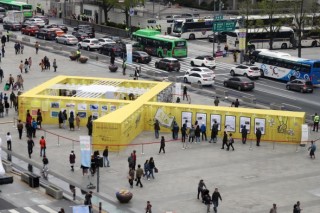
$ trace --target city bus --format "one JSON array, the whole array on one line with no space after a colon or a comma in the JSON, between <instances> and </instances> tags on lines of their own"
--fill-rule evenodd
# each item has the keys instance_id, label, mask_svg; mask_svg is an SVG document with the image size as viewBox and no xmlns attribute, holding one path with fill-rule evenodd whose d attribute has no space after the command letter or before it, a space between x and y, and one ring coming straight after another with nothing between
<instances>
[{"instance_id":1,"label":"city bus","mask_svg":"<svg viewBox=\"0 0 320 213\"><path fill-rule=\"evenodd\" d=\"M146 52L150 55L161 57L183 58L187 57L187 41L184 39L179 38L167 35L162 35L159 31L146 29L142 29L137 31L132 34L134 40L136 40L139 44L141 49Z\"/></svg>"},{"instance_id":2,"label":"city bus","mask_svg":"<svg viewBox=\"0 0 320 213\"><path fill-rule=\"evenodd\" d=\"M33 16L33 9L31 4L28 4L24 2L21 2L9 0L0 0L0 7L4 8L7 11L15 10L18 11L23 11L24 16L25 18L29 18Z\"/></svg>"},{"instance_id":3,"label":"city bus","mask_svg":"<svg viewBox=\"0 0 320 213\"><path fill-rule=\"evenodd\" d=\"M279 80L287 82L287 81L291 81L297 79L302 79L309 80L315 85L320 85L320 60L312 60L294 57L287 53L279 52L272 52L268 50L264 49L256 50L251 54L251 63L260 68L261 76Z\"/></svg>"},{"instance_id":4,"label":"city bus","mask_svg":"<svg viewBox=\"0 0 320 213\"><path fill-rule=\"evenodd\" d=\"M270 49L270 34L268 28L258 28L254 29L248 29L248 33L246 36L246 40L248 47L248 49ZM277 49L282 48L280 49L285 49L294 47L295 43L295 37L293 29L289 27L279 27L279 28L274 34L273 44L273 48ZM236 51L234 50L239 50L239 29L237 29L233 32L227 32L227 42L229 49L229 50Z\"/></svg>"},{"instance_id":5,"label":"city bus","mask_svg":"<svg viewBox=\"0 0 320 213\"><path fill-rule=\"evenodd\" d=\"M212 34L213 20L211 19L185 19L183 20L175 20L174 23L172 33L171 35L182 38L192 40L202 38L208 38L208 36Z\"/></svg>"},{"instance_id":6,"label":"city bus","mask_svg":"<svg viewBox=\"0 0 320 213\"><path fill-rule=\"evenodd\" d=\"M319 29L318 29L314 27L305 27L302 29L301 46L304 47L316 47L320 45L320 33Z\"/></svg>"}]
</instances>

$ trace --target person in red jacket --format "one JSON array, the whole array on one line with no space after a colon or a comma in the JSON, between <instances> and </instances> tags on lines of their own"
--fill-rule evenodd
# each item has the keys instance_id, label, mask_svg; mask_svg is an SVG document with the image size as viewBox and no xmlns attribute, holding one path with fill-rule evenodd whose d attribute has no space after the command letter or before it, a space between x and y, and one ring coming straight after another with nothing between
<instances>
[{"instance_id":1,"label":"person in red jacket","mask_svg":"<svg viewBox=\"0 0 320 213\"><path fill-rule=\"evenodd\" d=\"M42 136L39 142L40 146L40 157L45 156L46 156L45 150L46 152L46 139L45 141L44 136Z\"/></svg>"}]
</instances>

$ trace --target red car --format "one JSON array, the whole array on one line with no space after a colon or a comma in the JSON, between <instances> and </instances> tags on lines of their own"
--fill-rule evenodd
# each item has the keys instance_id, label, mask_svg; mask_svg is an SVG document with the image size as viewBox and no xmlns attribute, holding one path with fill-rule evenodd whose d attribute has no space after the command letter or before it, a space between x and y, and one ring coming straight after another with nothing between
<instances>
[{"instance_id":1,"label":"red car","mask_svg":"<svg viewBox=\"0 0 320 213\"><path fill-rule=\"evenodd\" d=\"M24 34L31 36L35 36L36 32L40 31L39 30L39 27L35 26L26 26L26 27L21 29L21 33Z\"/></svg>"}]
</instances>

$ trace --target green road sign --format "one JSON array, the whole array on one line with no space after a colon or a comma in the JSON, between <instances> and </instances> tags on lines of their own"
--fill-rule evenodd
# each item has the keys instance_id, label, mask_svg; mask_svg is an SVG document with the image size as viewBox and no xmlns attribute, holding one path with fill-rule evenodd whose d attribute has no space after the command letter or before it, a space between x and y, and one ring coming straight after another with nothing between
<instances>
[{"instance_id":1,"label":"green road sign","mask_svg":"<svg viewBox=\"0 0 320 213\"><path fill-rule=\"evenodd\" d=\"M213 24L213 32L222 32L233 31L235 30L236 22L235 20L220 20L218 21L214 21Z\"/></svg>"},{"instance_id":2,"label":"green road sign","mask_svg":"<svg viewBox=\"0 0 320 213\"><path fill-rule=\"evenodd\" d=\"M224 16L223 18L223 15L215 15L214 18L214 20L223 20Z\"/></svg>"}]
</instances>

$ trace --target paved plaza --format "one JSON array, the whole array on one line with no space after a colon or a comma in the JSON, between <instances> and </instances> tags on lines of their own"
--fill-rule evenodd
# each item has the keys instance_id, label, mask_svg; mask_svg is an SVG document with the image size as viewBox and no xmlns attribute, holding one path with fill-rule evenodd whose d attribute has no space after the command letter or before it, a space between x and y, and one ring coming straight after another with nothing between
<instances>
[{"instance_id":1,"label":"paved plaza","mask_svg":"<svg viewBox=\"0 0 320 213\"><path fill-rule=\"evenodd\" d=\"M255 141L250 140L245 146L236 140L235 151L229 151L221 150L221 138L216 145L205 142L198 144L192 144L190 149L182 150L182 144L178 141L171 141L166 144L166 153L158 155L159 143L140 145L144 143L157 142L152 132L144 132L132 142L131 146L120 152L110 154L111 167L100 169L100 191L93 201L96 205L100 200L103 204L103 208L112 213L120 213L143 212L147 200L151 201L155 213L173 212L178 213L194 213L205 212L205 206L196 198L198 181L203 179L211 194L215 187L219 188L223 200L219 205L219 213L261 213L268 212L274 202L278 205L278 212L292 212L293 204L299 200L304 213L319 213L320 209L320 175L318 158L310 161L306 147L294 145L271 143L264 143L259 147L255 147ZM50 171L54 175L74 185L85 189L89 182L88 176L83 177L80 167L80 150L78 141L80 135L87 135L87 130L85 126L78 131L71 131L58 128L58 125L42 125L49 132L38 131L32 159L27 158L27 139L24 133L23 140L18 139L17 130L13 126L12 121L16 116L11 109L8 117L0 118L1 134L2 141L5 141L5 133L9 131L13 137L12 147L14 155L27 162L41 166L39 143L40 136L45 135L47 142L47 153ZM68 75L102 77L129 78L128 76L123 76L121 72L111 73L107 70L107 65L99 62L91 62L87 64L74 63L64 56L41 51L36 56L34 48L25 47L24 55L14 55L13 43L7 44L6 56L1 63L5 78L1 86L2 92L4 83L10 74L17 76L20 72L18 67L21 60L30 57L34 58L30 73L23 75L25 82L25 90L30 89L57 75ZM115 192L120 189L129 189L129 184L127 179L128 165L127 159L132 150L137 150L137 163L143 165L146 159L154 157L156 166L159 170L154 180L142 180L143 188L135 187L131 190L134 196L129 204L119 204L115 196ZM40 72L39 61L46 55L52 61L57 59L58 72L48 71ZM197 94L190 93L193 104L208 104L213 105L213 99ZM71 150L75 150L77 156L75 173L70 171L68 157ZM319 138L319 134L310 132L310 139ZM171 140L171 134L163 134L167 141ZM89 180L96 185L96 176ZM254 138L252 132L248 137ZM230 105L223 101L222 105ZM4 150L7 144L3 143Z\"/></svg>"}]
</instances>

